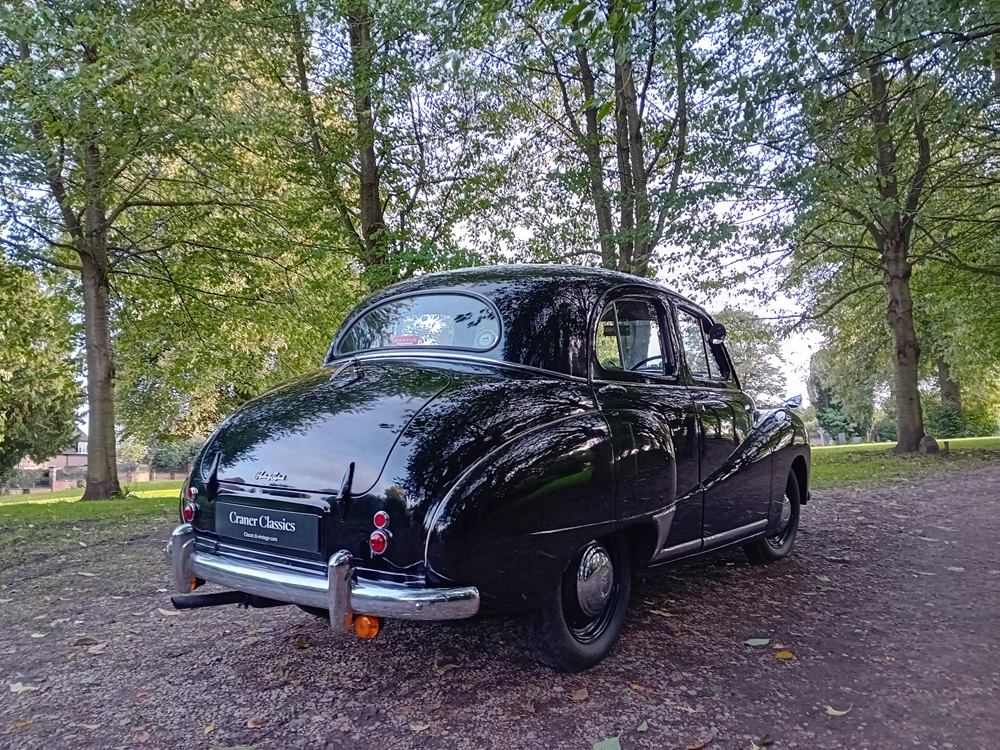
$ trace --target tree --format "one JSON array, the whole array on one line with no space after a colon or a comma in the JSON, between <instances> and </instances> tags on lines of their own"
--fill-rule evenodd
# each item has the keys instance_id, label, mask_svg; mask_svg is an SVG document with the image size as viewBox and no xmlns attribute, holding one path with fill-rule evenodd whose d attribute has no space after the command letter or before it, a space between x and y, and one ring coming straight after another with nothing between
<instances>
[{"instance_id":1,"label":"tree","mask_svg":"<svg viewBox=\"0 0 1000 750\"><path fill-rule=\"evenodd\" d=\"M4 481L11 470L26 456L39 463L55 455L72 442L81 392L75 378L77 363L73 356L72 331L65 301L42 290L35 276L5 262L0 255L0 482Z\"/></svg>"},{"instance_id":2,"label":"tree","mask_svg":"<svg viewBox=\"0 0 1000 750\"><path fill-rule=\"evenodd\" d=\"M365 0L312 0L303 3L269 0L261 4L270 11L261 25L261 58L268 62L254 70L261 86L274 94L269 106L284 117L274 123L285 144L285 159L295 166L288 176L313 193L332 214L339 238L370 290L422 272L498 260L497 235L508 234L516 192L508 175L518 166L504 144L516 137L510 120L503 118L503 92L489 85L472 60L461 66L447 45L448 26L438 5L420 0L369 3ZM275 42L285 56L283 60L274 53Z\"/></svg>"},{"instance_id":3,"label":"tree","mask_svg":"<svg viewBox=\"0 0 1000 750\"><path fill-rule=\"evenodd\" d=\"M818 317L849 298L880 287L884 297L884 314L892 340L894 399L900 452L916 451L924 432L919 388L921 347L914 312L912 278L917 265L959 268L971 274L996 275L999 265L979 251L971 262L956 251L972 246L963 237L997 232L995 202L980 192L997 181L992 165L1000 154L1000 140L992 127L998 108L991 80L1000 29L989 3L942 0L849 4L834 0L827 2L774 4L763 11L770 46L764 62L748 74L775 92L767 99L770 133L759 137L776 157L768 176L789 200L788 206L795 214L791 278L808 266L832 282L816 300L811 317Z\"/></svg>"},{"instance_id":4,"label":"tree","mask_svg":"<svg viewBox=\"0 0 1000 750\"><path fill-rule=\"evenodd\" d=\"M180 4L156 1L123 4L104 0L69 0L58 5L20 3L0 9L0 69L0 139L1 241L10 255L32 265L69 271L80 280L90 433L85 499L105 498L116 492L114 319L129 308L116 302L115 279L144 279L175 289L182 305L192 294L251 303L261 299L252 292L256 274L235 272L269 262L267 253L248 260L218 242L194 241L192 228L202 228L240 214L260 240L280 234L281 224L269 211L275 201L267 186L244 181L246 122L230 94L244 83L238 74L243 50L238 44L239 10L206 2ZM208 287L183 286L173 275L178 267L191 267L216 283Z\"/></svg>"},{"instance_id":5,"label":"tree","mask_svg":"<svg viewBox=\"0 0 1000 750\"><path fill-rule=\"evenodd\" d=\"M727 329L727 348L733 360L742 387L761 405L778 406L787 399L787 381L783 371L785 363L781 350L779 332L758 315L748 311L727 307L714 316L716 321L725 325Z\"/></svg>"},{"instance_id":6,"label":"tree","mask_svg":"<svg viewBox=\"0 0 1000 750\"><path fill-rule=\"evenodd\" d=\"M731 226L707 207L738 190L733 181L732 151L725 147L730 76L725 67L725 52L714 45L713 34L723 33L718 3L700 1L577 3L526 0L522 2L477 4L480 21L465 20L472 34L471 48L491 59L498 84L517 105L513 112L522 119L526 132L521 138L532 147L537 167L527 174L522 189L526 196L523 223L535 233L528 247L537 258L591 262L644 277L657 266L675 270L666 256L689 259L689 245L710 246L725 238Z\"/></svg>"}]
</instances>

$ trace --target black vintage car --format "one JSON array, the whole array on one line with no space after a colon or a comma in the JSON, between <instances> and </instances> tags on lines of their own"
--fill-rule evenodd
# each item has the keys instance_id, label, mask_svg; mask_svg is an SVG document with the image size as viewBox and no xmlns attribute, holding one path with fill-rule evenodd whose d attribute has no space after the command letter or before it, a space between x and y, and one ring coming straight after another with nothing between
<instances>
[{"instance_id":1,"label":"black vintage car","mask_svg":"<svg viewBox=\"0 0 1000 750\"><path fill-rule=\"evenodd\" d=\"M167 548L181 608L234 602L257 607L291 603L329 619L336 632L376 633L381 618L458 619L483 611L530 612L533 647L541 660L563 671L586 669L607 655L622 629L633 576L643 569L738 545L756 562L776 561L789 553L796 537L800 504L807 501L811 453L802 423L788 408L761 413L742 390L724 344L725 330L695 304L651 282L608 270L543 265L487 267L421 276L381 291L357 307L336 334L322 368L258 397L227 418L207 442L181 494L181 520ZM233 591L198 596L189 593L206 580Z\"/></svg>"}]
</instances>

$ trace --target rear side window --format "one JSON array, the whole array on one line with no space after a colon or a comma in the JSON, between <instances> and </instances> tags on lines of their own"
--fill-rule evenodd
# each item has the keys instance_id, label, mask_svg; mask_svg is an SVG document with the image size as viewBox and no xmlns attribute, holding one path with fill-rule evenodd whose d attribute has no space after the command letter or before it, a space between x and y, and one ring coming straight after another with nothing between
<instances>
[{"instance_id":1,"label":"rear side window","mask_svg":"<svg viewBox=\"0 0 1000 750\"><path fill-rule=\"evenodd\" d=\"M666 367L662 346L662 336L658 311L651 301L640 299L623 299L609 304L600 318L597 336L597 357L602 369L610 371L626 371L655 374L664 374Z\"/></svg>"},{"instance_id":2,"label":"rear side window","mask_svg":"<svg viewBox=\"0 0 1000 750\"><path fill-rule=\"evenodd\" d=\"M684 350L687 363L693 377L700 379L720 380L726 377L718 359L719 353L709 344L705 330L707 323L700 318L683 310L678 310L677 314L680 337Z\"/></svg>"},{"instance_id":3,"label":"rear side window","mask_svg":"<svg viewBox=\"0 0 1000 750\"><path fill-rule=\"evenodd\" d=\"M340 343L339 352L343 354L372 349L411 347L455 348L482 351L493 348L500 338L500 320L498 312L490 303L472 296L457 294L422 294L387 301L363 314L353 323Z\"/></svg>"}]
</instances>

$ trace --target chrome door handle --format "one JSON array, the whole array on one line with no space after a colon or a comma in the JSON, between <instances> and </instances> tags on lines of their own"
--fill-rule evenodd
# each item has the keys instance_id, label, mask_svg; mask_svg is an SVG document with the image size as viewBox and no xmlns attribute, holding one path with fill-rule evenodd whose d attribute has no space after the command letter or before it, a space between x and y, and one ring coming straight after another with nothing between
<instances>
[{"instance_id":1,"label":"chrome door handle","mask_svg":"<svg viewBox=\"0 0 1000 750\"><path fill-rule=\"evenodd\" d=\"M607 384L600 387L597 391L598 394L604 394L619 393L623 394L627 392L627 390L624 386L615 384Z\"/></svg>"}]
</instances>

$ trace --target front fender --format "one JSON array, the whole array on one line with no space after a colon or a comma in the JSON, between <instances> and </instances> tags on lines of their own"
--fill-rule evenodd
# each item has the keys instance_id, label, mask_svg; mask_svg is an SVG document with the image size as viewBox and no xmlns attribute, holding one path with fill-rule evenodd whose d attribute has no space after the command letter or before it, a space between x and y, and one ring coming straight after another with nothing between
<instances>
[{"instance_id":1,"label":"front fender","mask_svg":"<svg viewBox=\"0 0 1000 750\"><path fill-rule=\"evenodd\" d=\"M610 431L601 413L593 411L554 421L521 434L484 456L466 471L428 516L426 558L427 576L444 581L460 581L478 587L484 607L494 610L513 611L538 607L556 585L570 557L590 539L601 536L614 527L614 479Z\"/></svg>"},{"instance_id":2,"label":"front fender","mask_svg":"<svg viewBox=\"0 0 1000 750\"><path fill-rule=\"evenodd\" d=\"M800 417L789 409L779 409L765 413L760 421L762 425L762 436L766 441L772 457L772 480L768 517L768 529L772 530L779 521L784 497L786 481L790 473L794 471L800 487L801 503L807 502L809 495L809 479L811 468L811 450L806 429Z\"/></svg>"}]
</instances>

